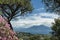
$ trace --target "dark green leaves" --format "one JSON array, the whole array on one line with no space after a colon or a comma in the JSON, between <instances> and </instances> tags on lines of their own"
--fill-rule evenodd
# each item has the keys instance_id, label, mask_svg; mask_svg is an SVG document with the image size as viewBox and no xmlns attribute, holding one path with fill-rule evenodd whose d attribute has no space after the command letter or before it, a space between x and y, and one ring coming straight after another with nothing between
<instances>
[{"instance_id":1,"label":"dark green leaves","mask_svg":"<svg viewBox=\"0 0 60 40\"><path fill-rule=\"evenodd\" d=\"M59 13L60 11L60 0L43 0L43 1L45 5L47 10L51 12L54 12Z\"/></svg>"},{"instance_id":2,"label":"dark green leaves","mask_svg":"<svg viewBox=\"0 0 60 40\"><path fill-rule=\"evenodd\" d=\"M60 19L55 19L55 22L52 27L53 33L52 31L52 36L57 37L58 40L60 40ZM55 39L55 38L54 37L54 39Z\"/></svg>"}]
</instances>

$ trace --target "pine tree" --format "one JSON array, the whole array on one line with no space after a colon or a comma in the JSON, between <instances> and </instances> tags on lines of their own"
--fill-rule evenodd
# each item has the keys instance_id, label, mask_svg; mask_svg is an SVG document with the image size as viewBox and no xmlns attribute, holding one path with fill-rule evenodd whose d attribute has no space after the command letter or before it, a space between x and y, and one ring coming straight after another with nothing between
<instances>
[{"instance_id":1,"label":"pine tree","mask_svg":"<svg viewBox=\"0 0 60 40\"><path fill-rule=\"evenodd\" d=\"M6 18L7 19L9 24L10 24L10 28L13 29L11 24L10 21L16 17L19 16L23 15L27 13L32 12L32 8L33 9L31 4L31 0L0 0L0 11L2 11L2 16Z\"/></svg>"}]
</instances>

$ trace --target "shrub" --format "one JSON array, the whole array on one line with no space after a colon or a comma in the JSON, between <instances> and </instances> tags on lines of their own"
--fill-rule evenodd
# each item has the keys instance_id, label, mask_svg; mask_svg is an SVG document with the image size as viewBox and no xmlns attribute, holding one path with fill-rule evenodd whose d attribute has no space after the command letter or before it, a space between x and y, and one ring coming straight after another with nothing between
<instances>
[{"instance_id":1,"label":"shrub","mask_svg":"<svg viewBox=\"0 0 60 40\"><path fill-rule=\"evenodd\" d=\"M10 26L6 20L4 20L4 19L1 15L0 17L0 40L18 40L18 39L15 35L17 34L12 30L11 30L9 26Z\"/></svg>"}]
</instances>

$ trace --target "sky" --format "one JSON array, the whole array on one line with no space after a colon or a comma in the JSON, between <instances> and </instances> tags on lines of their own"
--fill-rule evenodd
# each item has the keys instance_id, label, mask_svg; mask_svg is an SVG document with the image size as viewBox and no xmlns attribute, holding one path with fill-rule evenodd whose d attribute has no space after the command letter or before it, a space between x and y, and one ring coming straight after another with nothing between
<instances>
[{"instance_id":1,"label":"sky","mask_svg":"<svg viewBox=\"0 0 60 40\"><path fill-rule=\"evenodd\" d=\"M57 14L53 13L46 12L45 6L44 5L41 0L32 0L31 3L34 9L32 13L30 14L28 14L24 17L17 17L18 19L19 20L11 21L12 26L15 27L27 28L37 25L37 26L42 25L44 25L48 27L51 27L53 22L54 22L54 19L59 17Z\"/></svg>"}]
</instances>

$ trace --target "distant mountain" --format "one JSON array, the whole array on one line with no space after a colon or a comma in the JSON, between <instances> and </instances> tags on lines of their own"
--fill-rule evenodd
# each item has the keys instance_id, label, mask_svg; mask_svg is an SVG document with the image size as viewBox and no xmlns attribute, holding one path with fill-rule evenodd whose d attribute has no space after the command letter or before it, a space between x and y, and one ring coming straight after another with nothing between
<instances>
[{"instance_id":1,"label":"distant mountain","mask_svg":"<svg viewBox=\"0 0 60 40\"><path fill-rule=\"evenodd\" d=\"M51 32L51 28L44 25L40 25L38 26L33 26L29 28L14 28L15 31L20 32L25 32L35 34L49 34L47 33Z\"/></svg>"}]
</instances>

